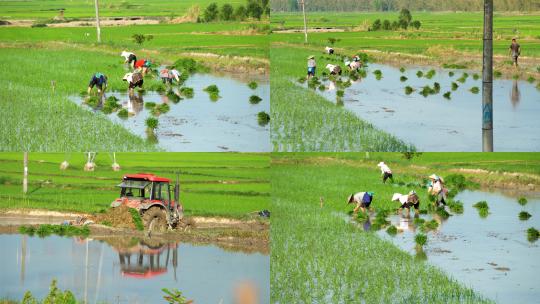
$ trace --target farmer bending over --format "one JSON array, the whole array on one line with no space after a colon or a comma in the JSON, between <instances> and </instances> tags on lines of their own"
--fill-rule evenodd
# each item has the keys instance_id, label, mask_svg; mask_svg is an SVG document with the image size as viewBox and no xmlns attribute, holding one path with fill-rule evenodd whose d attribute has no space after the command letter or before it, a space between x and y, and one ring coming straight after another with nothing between
<instances>
[{"instance_id":1,"label":"farmer bending over","mask_svg":"<svg viewBox=\"0 0 540 304\"><path fill-rule=\"evenodd\" d=\"M87 91L89 95L95 85L97 89L99 94L103 93L107 86L107 77L103 74L99 72L98 72L94 74L93 75L88 86L88 90Z\"/></svg>"},{"instance_id":2,"label":"farmer bending over","mask_svg":"<svg viewBox=\"0 0 540 304\"><path fill-rule=\"evenodd\" d=\"M326 46L325 48L325 52L330 55L334 54L334 49L331 47Z\"/></svg>"},{"instance_id":3,"label":"farmer bending over","mask_svg":"<svg viewBox=\"0 0 540 304\"><path fill-rule=\"evenodd\" d=\"M407 209L409 215L410 213L410 208L414 206L415 212L415 214L418 214L420 201L418 197L418 196L414 190L411 190L408 195L403 195L399 193L394 193L393 198L392 196L392 201L398 201L402 204L401 205L398 210L398 213L402 213L403 209Z\"/></svg>"},{"instance_id":4,"label":"farmer bending over","mask_svg":"<svg viewBox=\"0 0 540 304\"><path fill-rule=\"evenodd\" d=\"M121 56L125 58L125 62L123 63L128 63L129 66L134 69L135 63L137 60L136 55L133 53L125 51L124 50L121 54Z\"/></svg>"},{"instance_id":5,"label":"farmer bending over","mask_svg":"<svg viewBox=\"0 0 540 304\"><path fill-rule=\"evenodd\" d=\"M150 60L142 59L144 60L139 60L135 61L134 66L135 69L139 69L142 73L144 77L148 71L148 70L151 66L151 62Z\"/></svg>"},{"instance_id":6,"label":"farmer bending over","mask_svg":"<svg viewBox=\"0 0 540 304\"><path fill-rule=\"evenodd\" d=\"M436 200L435 203L436 207L438 207L442 205L446 205L446 195L448 191L446 187L444 185L444 180L440 177L434 174L433 174L429 176L430 180L428 184L428 193L431 195L435 196Z\"/></svg>"},{"instance_id":7,"label":"farmer bending over","mask_svg":"<svg viewBox=\"0 0 540 304\"><path fill-rule=\"evenodd\" d=\"M181 73L177 70L173 68L174 69L169 70L169 79L170 77L172 82L172 79L176 80L177 83L180 83L180 77Z\"/></svg>"},{"instance_id":8,"label":"farmer bending over","mask_svg":"<svg viewBox=\"0 0 540 304\"><path fill-rule=\"evenodd\" d=\"M381 162L376 166L380 167L382 178L383 176L383 183L385 183L388 178L390 178L393 184L393 177L391 169L383 162Z\"/></svg>"},{"instance_id":9,"label":"farmer bending over","mask_svg":"<svg viewBox=\"0 0 540 304\"><path fill-rule=\"evenodd\" d=\"M347 65L349 69L349 70L353 71L358 71L362 66L362 62L360 60L359 55L358 57L357 55L353 57L353 61L348 63Z\"/></svg>"},{"instance_id":10,"label":"farmer bending over","mask_svg":"<svg viewBox=\"0 0 540 304\"><path fill-rule=\"evenodd\" d=\"M521 48L519 44L517 42L516 38L514 38L513 37L512 42L509 48L509 54L511 55L513 62L513 64L516 68L518 65L518 57L519 57L521 52Z\"/></svg>"},{"instance_id":11,"label":"farmer bending over","mask_svg":"<svg viewBox=\"0 0 540 304\"><path fill-rule=\"evenodd\" d=\"M348 198L347 204L356 203L356 206L353 211L353 214L357 214L358 210L360 210L360 208L364 214L366 212L366 208L370 210L371 211L370 205L373 199L374 193L372 192L359 192L355 194L351 194Z\"/></svg>"},{"instance_id":12,"label":"farmer bending over","mask_svg":"<svg viewBox=\"0 0 540 304\"><path fill-rule=\"evenodd\" d=\"M315 76L316 66L315 56L310 56L308 57L307 66L307 77L308 79L314 76Z\"/></svg>"},{"instance_id":13,"label":"farmer bending over","mask_svg":"<svg viewBox=\"0 0 540 304\"><path fill-rule=\"evenodd\" d=\"M327 64L326 69L328 69L331 75L341 75L342 73L341 67L339 65Z\"/></svg>"},{"instance_id":14,"label":"farmer bending over","mask_svg":"<svg viewBox=\"0 0 540 304\"><path fill-rule=\"evenodd\" d=\"M165 68L160 71L160 77L164 85L165 84L167 83L172 84L172 76L170 70L166 68Z\"/></svg>"},{"instance_id":15,"label":"farmer bending over","mask_svg":"<svg viewBox=\"0 0 540 304\"><path fill-rule=\"evenodd\" d=\"M142 74L138 72L133 72L135 73L128 73L124 75L123 80L123 81L127 81L129 85L129 93L131 94L133 93L133 89L136 87L142 88L143 82L143 76Z\"/></svg>"}]
</instances>

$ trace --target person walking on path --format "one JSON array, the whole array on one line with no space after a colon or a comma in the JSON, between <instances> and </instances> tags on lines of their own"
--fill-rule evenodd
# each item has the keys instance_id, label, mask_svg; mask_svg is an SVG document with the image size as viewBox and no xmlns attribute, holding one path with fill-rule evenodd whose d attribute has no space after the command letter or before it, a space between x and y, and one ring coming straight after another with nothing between
<instances>
[{"instance_id":1,"label":"person walking on path","mask_svg":"<svg viewBox=\"0 0 540 304\"><path fill-rule=\"evenodd\" d=\"M516 67L518 67L518 59L521 53L521 47L519 43L518 44L516 38L512 38L512 43L509 48L509 54L510 54L512 58L513 64Z\"/></svg>"}]
</instances>

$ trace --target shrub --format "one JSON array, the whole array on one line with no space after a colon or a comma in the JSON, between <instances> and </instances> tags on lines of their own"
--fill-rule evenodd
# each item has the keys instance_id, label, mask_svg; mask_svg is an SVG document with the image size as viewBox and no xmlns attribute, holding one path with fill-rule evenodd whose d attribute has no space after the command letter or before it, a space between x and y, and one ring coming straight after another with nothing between
<instances>
[{"instance_id":1,"label":"shrub","mask_svg":"<svg viewBox=\"0 0 540 304\"><path fill-rule=\"evenodd\" d=\"M387 228L386 232L390 235L393 236L395 236L396 235L398 231L396 227L397 226L391 225Z\"/></svg>"},{"instance_id":2,"label":"shrub","mask_svg":"<svg viewBox=\"0 0 540 304\"><path fill-rule=\"evenodd\" d=\"M371 31L377 31L381 29L382 25L381 21L380 19L376 19L372 24L370 28Z\"/></svg>"},{"instance_id":3,"label":"shrub","mask_svg":"<svg viewBox=\"0 0 540 304\"><path fill-rule=\"evenodd\" d=\"M427 243L427 236L424 234L420 233L416 235L415 236L415 242L418 246L422 247L423 246Z\"/></svg>"},{"instance_id":4,"label":"shrub","mask_svg":"<svg viewBox=\"0 0 540 304\"><path fill-rule=\"evenodd\" d=\"M532 242L536 241L539 237L540 236L540 232L536 229L533 227L532 227L527 230L528 241Z\"/></svg>"},{"instance_id":5,"label":"shrub","mask_svg":"<svg viewBox=\"0 0 540 304\"><path fill-rule=\"evenodd\" d=\"M231 4L225 3L227 4L223 4L221 8L220 17L221 20L228 21L233 19L233 16L234 10Z\"/></svg>"},{"instance_id":6,"label":"shrub","mask_svg":"<svg viewBox=\"0 0 540 304\"><path fill-rule=\"evenodd\" d=\"M149 41L153 39L153 35L135 34L133 34L132 37L133 41L138 44L141 45L146 41Z\"/></svg>"},{"instance_id":7,"label":"shrub","mask_svg":"<svg viewBox=\"0 0 540 304\"><path fill-rule=\"evenodd\" d=\"M153 117L150 117L145 120L145 123L148 129L153 130L157 128L159 123L158 119Z\"/></svg>"},{"instance_id":8,"label":"shrub","mask_svg":"<svg viewBox=\"0 0 540 304\"><path fill-rule=\"evenodd\" d=\"M264 126L268 124L270 120L270 115L267 113L263 111L262 111L257 114L257 116L259 125Z\"/></svg>"},{"instance_id":9,"label":"shrub","mask_svg":"<svg viewBox=\"0 0 540 304\"><path fill-rule=\"evenodd\" d=\"M251 89L253 89L253 90L257 88L258 86L257 82L251 81L253 82L248 83L248 87Z\"/></svg>"},{"instance_id":10,"label":"shrub","mask_svg":"<svg viewBox=\"0 0 540 304\"><path fill-rule=\"evenodd\" d=\"M129 211L132 217L132 220L137 230L142 231L144 230L144 227L142 219L140 215L139 211L133 208L129 208ZM147 120L147 127L148 125L148 119ZM150 119L156 119L154 118L148 118ZM157 123L156 126L157 128Z\"/></svg>"},{"instance_id":11,"label":"shrub","mask_svg":"<svg viewBox=\"0 0 540 304\"><path fill-rule=\"evenodd\" d=\"M518 216L520 220L528 220L532 215L529 213L525 211L521 211Z\"/></svg>"},{"instance_id":12,"label":"shrub","mask_svg":"<svg viewBox=\"0 0 540 304\"><path fill-rule=\"evenodd\" d=\"M218 9L218 5L215 3L210 3L204 11L202 20L206 22L211 22L217 20L218 15L219 13Z\"/></svg>"},{"instance_id":13,"label":"shrub","mask_svg":"<svg viewBox=\"0 0 540 304\"><path fill-rule=\"evenodd\" d=\"M421 22L419 20L415 20L413 21L412 21L410 25L417 30L421 27Z\"/></svg>"},{"instance_id":14,"label":"shrub","mask_svg":"<svg viewBox=\"0 0 540 304\"><path fill-rule=\"evenodd\" d=\"M120 109L122 110L118 111L117 116L123 119L127 118L129 115L128 111L126 110L128 109Z\"/></svg>"},{"instance_id":15,"label":"shrub","mask_svg":"<svg viewBox=\"0 0 540 304\"><path fill-rule=\"evenodd\" d=\"M521 197L518 199L518 203L523 206L527 204L528 201L527 200L525 197Z\"/></svg>"},{"instance_id":16,"label":"shrub","mask_svg":"<svg viewBox=\"0 0 540 304\"><path fill-rule=\"evenodd\" d=\"M391 30L391 23L390 21L385 19L382 24L382 29L385 30Z\"/></svg>"},{"instance_id":17,"label":"shrub","mask_svg":"<svg viewBox=\"0 0 540 304\"><path fill-rule=\"evenodd\" d=\"M262 98L258 97L260 96L255 95L251 95L249 99L249 102L252 104L256 104L260 103L261 100L262 102Z\"/></svg>"}]
</instances>

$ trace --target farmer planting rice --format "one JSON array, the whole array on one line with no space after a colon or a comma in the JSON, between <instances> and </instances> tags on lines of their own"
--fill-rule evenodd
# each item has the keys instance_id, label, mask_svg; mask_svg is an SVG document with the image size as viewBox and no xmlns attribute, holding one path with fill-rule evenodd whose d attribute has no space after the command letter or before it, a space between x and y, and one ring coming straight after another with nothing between
<instances>
[{"instance_id":1,"label":"farmer planting rice","mask_svg":"<svg viewBox=\"0 0 540 304\"><path fill-rule=\"evenodd\" d=\"M121 56L125 58L125 62L123 63L127 63L130 67L134 69L135 63L137 60L136 55L133 53L125 51L124 50L121 54Z\"/></svg>"},{"instance_id":2,"label":"farmer planting rice","mask_svg":"<svg viewBox=\"0 0 540 304\"><path fill-rule=\"evenodd\" d=\"M325 52L330 55L334 54L334 49L331 47L326 46L325 48Z\"/></svg>"},{"instance_id":3,"label":"farmer planting rice","mask_svg":"<svg viewBox=\"0 0 540 304\"><path fill-rule=\"evenodd\" d=\"M393 183L393 177L391 169L383 162L380 162L377 166L380 168L383 179L383 182L384 184L389 177Z\"/></svg>"},{"instance_id":4,"label":"farmer planting rice","mask_svg":"<svg viewBox=\"0 0 540 304\"><path fill-rule=\"evenodd\" d=\"M134 67L137 71L138 68L142 73L144 77L148 71L148 70L151 66L151 61L146 59L143 59L135 61L134 66Z\"/></svg>"},{"instance_id":5,"label":"farmer planting rice","mask_svg":"<svg viewBox=\"0 0 540 304\"><path fill-rule=\"evenodd\" d=\"M360 60L359 56L356 55L352 58L354 59L350 62L346 62L347 67L348 65L349 70L353 71L358 71L362 66L362 64Z\"/></svg>"},{"instance_id":6,"label":"farmer planting rice","mask_svg":"<svg viewBox=\"0 0 540 304\"><path fill-rule=\"evenodd\" d=\"M340 66L339 65L327 64L326 69L328 69L331 75L341 75L342 71Z\"/></svg>"},{"instance_id":7,"label":"farmer planting rice","mask_svg":"<svg viewBox=\"0 0 540 304\"><path fill-rule=\"evenodd\" d=\"M412 190L406 195L405 195L398 193L394 193L392 199L392 201L397 201L401 203L401 205L398 210L398 214L402 213L403 209L407 209L407 213L409 214L410 212L410 208L414 206L415 214L418 214L420 201L418 196L414 190Z\"/></svg>"},{"instance_id":8,"label":"farmer planting rice","mask_svg":"<svg viewBox=\"0 0 540 304\"><path fill-rule=\"evenodd\" d=\"M513 38L512 41L511 45L509 47L509 54L511 55L513 63L513 64L516 68L518 65L518 57L519 57L521 52L521 48L519 44L517 42L516 38Z\"/></svg>"},{"instance_id":9,"label":"farmer planting rice","mask_svg":"<svg viewBox=\"0 0 540 304\"><path fill-rule=\"evenodd\" d=\"M96 72L96 73L92 75L92 77L88 86L88 90L87 91L89 95L95 85L97 89L99 94L103 93L107 86L107 77L103 74L99 72Z\"/></svg>"},{"instance_id":10,"label":"farmer planting rice","mask_svg":"<svg viewBox=\"0 0 540 304\"><path fill-rule=\"evenodd\" d=\"M442 205L446 205L446 195L448 191L446 187L444 185L444 180L440 177L434 174L433 174L429 176L428 189L428 193L433 196L435 196L435 205L438 207Z\"/></svg>"},{"instance_id":11,"label":"farmer planting rice","mask_svg":"<svg viewBox=\"0 0 540 304\"><path fill-rule=\"evenodd\" d=\"M133 93L133 89L136 87L142 88L143 82L143 76L142 74L138 72L133 72L135 73L128 73L124 75L123 80L123 81L127 81L129 85L129 93L131 94Z\"/></svg>"},{"instance_id":12,"label":"farmer planting rice","mask_svg":"<svg viewBox=\"0 0 540 304\"><path fill-rule=\"evenodd\" d=\"M169 69L165 68L161 70L160 71L160 77L162 81L163 84L170 83L168 84L172 84L172 75Z\"/></svg>"},{"instance_id":13,"label":"farmer planting rice","mask_svg":"<svg viewBox=\"0 0 540 304\"><path fill-rule=\"evenodd\" d=\"M316 68L316 63L315 58L314 56L310 56L308 57L307 68L307 77L308 79L314 76L315 76Z\"/></svg>"},{"instance_id":14,"label":"farmer planting rice","mask_svg":"<svg viewBox=\"0 0 540 304\"><path fill-rule=\"evenodd\" d=\"M177 83L180 83L180 77L181 73L177 70L173 68L169 72L169 76L171 79L171 83L173 79L176 80Z\"/></svg>"},{"instance_id":15,"label":"farmer planting rice","mask_svg":"<svg viewBox=\"0 0 540 304\"><path fill-rule=\"evenodd\" d=\"M352 194L348 197L347 204L356 203L356 206L353 211L353 214L357 214L358 210L362 210L362 213L366 213L366 209L370 209L368 210L371 211L370 205L373 199L374 193L375 192L359 192L355 194Z\"/></svg>"}]
</instances>

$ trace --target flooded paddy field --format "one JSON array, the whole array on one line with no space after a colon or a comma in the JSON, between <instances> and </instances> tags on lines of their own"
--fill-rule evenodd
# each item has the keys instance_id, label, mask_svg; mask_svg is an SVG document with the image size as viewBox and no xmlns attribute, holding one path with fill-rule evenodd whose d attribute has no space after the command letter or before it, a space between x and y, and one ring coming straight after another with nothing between
<instances>
[{"instance_id":1,"label":"flooded paddy field","mask_svg":"<svg viewBox=\"0 0 540 304\"><path fill-rule=\"evenodd\" d=\"M480 72L462 70L438 69L431 70L425 67L408 67L402 72L398 68L380 64L368 64L366 77L353 82L350 86L344 89L343 96L338 103L377 127L415 146L420 151L481 151L482 147L481 129L482 117L482 81ZM540 120L535 116L540 110L540 91L535 87L537 83L530 83L526 81L495 79L493 101L494 151L540 151ZM322 81L325 90L316 89L321 95L336 103L336 93L339 89L332 81ZM421 94L426 85L433 89L438 85L437 89L425 96ZM406 87L410 87L410 91L406 93ZM343 75L343 81L349 78Z\"/></svg>"},{"instance_id":2,"label":"flooded paddy field","mask_svg":"<svg viewBox=\"0 0 540 304\"><path fill-rule=\"evenodd\" d=\"M196 74L189 77L185 82L183 87L193 88L193 97L187 97L181 92L181 88L173 86L174 97L165 92L147 91L142 93L135 90L134 94L115 92L107 92L105 97L115 96L122 108L127 110L128 116L123 118L119 117L118 111L107 114L102 113L103 105L91 107L86 104L84 98L74 95L70 100L92 111L101 113L114 122L121 125L132 133L156 143L161 148L167 151L189 151L212 152L233 151L270 152L269 131L268 122L262 122L257 118L260 112L270 113L270 87L268 82L257 81L258 86L254 89L249 88L246 82L223 76L208 74ZM158 115L153 115L149 104L161 105L166 104L169 110ZM147 118L154 117L158 119L158 125L156 131L148 132L146 122ZM203 89L213 84L219 88L219 97L214 99ZM258 96L261 100L250 100L252 95Z\"/></svg>"},{"instance_id":3,"label":"flooded paddy field","mask_svg":"<svg viewBox=\"0 0 540 304\"><path fill-rule=\"evenodd\" d=\"M179 289L187 299L191 299L198 303L233 303L235 289L249 281L258 292L259 303L269 303L269 282L270 260L268 255L259 253L236 252L211 245L197 245L175 241L150 238L118 237L113 236L88 238L50 236L42 238L16 234L0 234L0 240L3 248L0 252L2 275L0 279L0 295L5 298L21 300L26 290L31 290L34 296L42 297L48 293L50 281L57 279L59 288L71 290L77 298L87 303L156 303L164 301L162 288Z\"/></svg>"},{"instance_id":4,"label":"flooded paddy field","mask_svg":"<svg viewBox=\"0 0 540 304\"><path fill-rule=\"evenodd\" d=\"M454 198L464 204L464 213L451 216L447 219L442 219L434 215L419 215L428 221L434 218L440 225L435 231L427 232L428 240L423 251L428 262L442 269L453 278L498 303L536 303L540 296L540 286L537 282L540 278L540 265L537 260L540 255L540 243L536 242L528 242L526 229L540 226L540 198L530 198L525 206L518 205L517 198L505 196L501 194L478 191L463 191ZM412 211L411 216L393 215L388 218L401 232L393 237L382 230L376 233L384 239L388 240L409 253L419 256L415 248L415 234L419 232L414 225L414 216ZM489 206L489 216L480 218L478 211L471 205L486 200ZM517 217L520 211L526 211L532 215L528 220L521 220ZM364 229L369 229L369 225L363 225Z\"/></svg>"}]
</instances>

